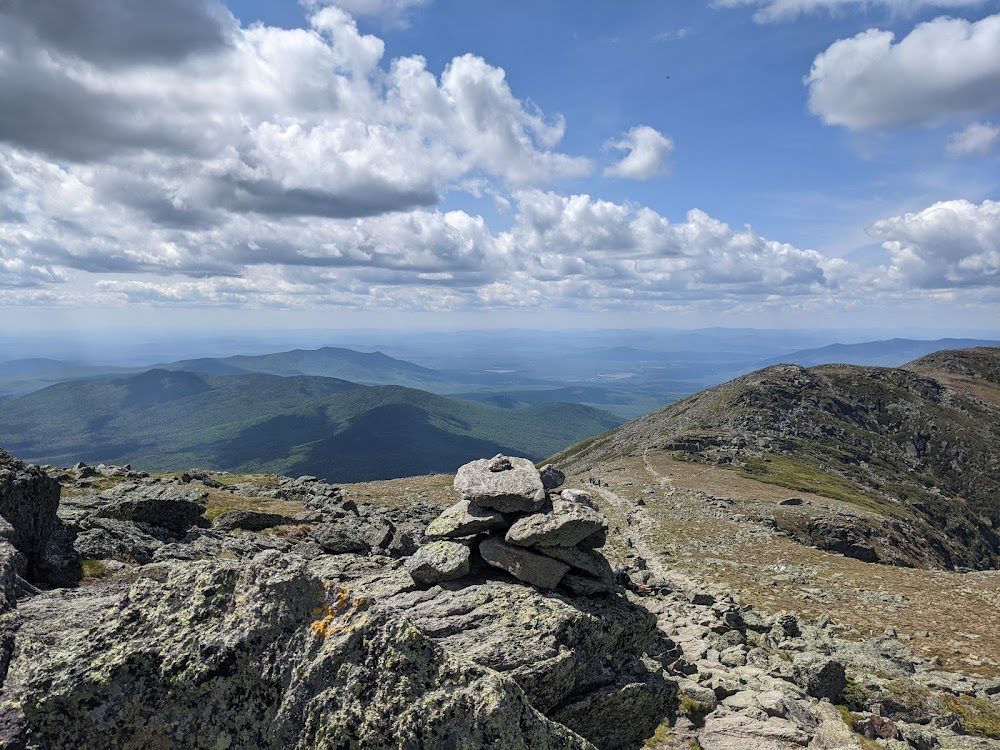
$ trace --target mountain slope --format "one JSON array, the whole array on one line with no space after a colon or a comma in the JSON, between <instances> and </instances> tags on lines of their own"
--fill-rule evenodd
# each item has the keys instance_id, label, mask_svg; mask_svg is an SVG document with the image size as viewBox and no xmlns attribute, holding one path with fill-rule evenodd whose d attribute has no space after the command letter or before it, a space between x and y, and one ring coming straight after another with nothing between
<instances>
[{"instance_id":1,"label":"mountain slope","mask_svg":"<svg viewBox=\"0 0 1000 750\"><path fill-rule=\"evenodd\" d=\"M297 349L285 352L260 355L238 355L221 358L205 358L179 361L162 366L166 369L221 375L253 372L284 376L308 375L337 378L365 384L396 384L415 385L441 382L447 380L441 373L406 361L392 358L380 352L365 353L343 348L324 347L314 350Z\"/></svg>"},{"instance_id":2,"label":"mountain slope","mask_svg":"<svg viewBox=\"0 0 1000 750\"><path fill-rule=\"evenodd\" d=\"M218 376L179 371L153 370L128 377L64 383L0 404L0 444L33 462L69 465L77 461L131 463L148 470L176 470L194 467L316 475L335 481L356 481L446 470L471 459L506 451L539 459L564 446L619 424L621 420L603 411L572 404L550 404L507 410L397 386L364 386L331 378L253 374Z\"/></svg>"},{"instance_id":3,"label":"mountain slope","mask_svg":"<svg viewBox=\"0 0 1000 750\"><path fill-rule=\"evenodd\" d=\"M899 547L904 540L915 542L919 550L891 561L922 566L996 567L1000 562L1000 540L994 530L1000 525L1000 411L996 404L912 370L835 365L807 369L793 365L775 365L705 391L562 452L553 459L576 470L614 457L669 450L678 458L715 463L771 483L841 499L884 515L889 525L882 535L895 536L886 547ZM952 372L964 368L979 374L980 386L996 388L1000 349L975 349L937 354L933 360L909 367L922 369L946 359Z\"/></svg>"},{"instance_id":4,"label":"mountain slope","mask_svg":"<svg viewBox=\"0 0 1000 750\"><path fill-rule=\"evenodd\" d=\"M834 344L818 348L802 350L767 360L761 363L765 365L788 363L809 367L829 363L845 363L858 365L896 367L915 359L937 351L961 349L976 347L997 347L1000 342L980 340L947 338L936 340L918 340L896 338L888 340L849 344Z\"/></svg>"}]
</instances>

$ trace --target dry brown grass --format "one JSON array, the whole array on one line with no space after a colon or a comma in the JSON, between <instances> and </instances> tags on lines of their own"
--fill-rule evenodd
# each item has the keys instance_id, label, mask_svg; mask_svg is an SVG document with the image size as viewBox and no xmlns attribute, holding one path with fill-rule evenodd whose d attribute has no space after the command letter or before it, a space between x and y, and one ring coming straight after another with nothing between
<instances>
[{"instance_id":1,"label":"dry brown grass","mask_svg":"<svg viewBox=\"0 0 1000 750\"><path fill-rule=\"evenodd\" d=\"M459 499L453 488L454 474L432 474L398 479L356 483L341 485L346 495L357 502L362 502L385 507L405 509L417 501L444 508L454 504Z\"/></svg>"},{"instance_id":2,"label":"dry brown grass","mask_svg":"<svg viewBox=\"0 0 1000 750\"><path fill-rule=\"evenodd\" d=\"M861 512L856 506L809 493L792 492L712 466L674 461L668 455L656 454L646 463L640 458L622 459L588 471L626 502L643 496L641 534L662 565L697 580L728 586L740 600L770 612L795 611L807 618L831 617L849 637L862 638L880 634L891 627L923 658L939 658L944 669L985 676L1000 676L1000 572L958 573L909 569L867 563L799 544L788 537L770 533L748 520L755 512L775 517L781 513L809 513L812 506ZM634 517L630 527L623 512L607 503L601 503L613 528L619 528L609 541L608 557L620 559L636 549L628 547L623 538L640 526ZM723 510L694 494L699 491L718 497L732 498L735 502ZM804 506L778 507L777 502L792 495L804 498ZM571 477L572 485L586 487L586 477Z\"/></svg>"}]
</instances>

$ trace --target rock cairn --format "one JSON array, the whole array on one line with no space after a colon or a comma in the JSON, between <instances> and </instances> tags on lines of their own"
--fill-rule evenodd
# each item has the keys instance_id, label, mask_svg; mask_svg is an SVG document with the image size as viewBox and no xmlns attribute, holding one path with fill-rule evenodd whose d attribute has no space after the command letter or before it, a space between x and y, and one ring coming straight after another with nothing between
<instances>
[{"instance_id":1,"label":"rock cairn","mask_svg":"<svg viewBox=\"0 0 1000 750\"><path fill-rule=\"evenodd\" d=\"M505 571L522 581L543 588L554 589L560 586L575 595L589 596L608 593L615 589L614 575L608 562L598 550L606 543L608 523L589 493L574 489L557 490L566 479L562 472L548 464L539 471L529 459L498 455L493 458L473 461L459 468L454 481L460 500L442 513L427 526L424 545L409 559L408 569L415 582L429 584L462 578L469 573L477 557L487 564Z\"/></svg>"}]
</instances>

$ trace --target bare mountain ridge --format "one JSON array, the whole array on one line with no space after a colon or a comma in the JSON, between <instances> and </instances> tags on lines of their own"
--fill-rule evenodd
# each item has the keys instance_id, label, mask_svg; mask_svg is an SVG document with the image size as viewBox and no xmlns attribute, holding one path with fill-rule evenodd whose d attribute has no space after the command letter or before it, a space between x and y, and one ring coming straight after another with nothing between
<instances>
[{"instance_id":1,"label":"bare mountain ridge","mask_svg":"<svg viewBox=\"0 0 1000 750\"><path fill-rule=\"evenodd\" d=\"M786 530L803 540L865 559L919 567L996 568L1000 560L1000 413L999 400L985 397L1000 392L1000 348L979 348L936 353L898 369L839 365L805 368L795 365L775 365L712 388L562 452L554 458L571 470L583 470L618 457L664 451L679 459L721 465L759 480L848 501L875 514L869 520L858 517L849 529L816 528L807 523Z\"/></svg>"}]
</instances>

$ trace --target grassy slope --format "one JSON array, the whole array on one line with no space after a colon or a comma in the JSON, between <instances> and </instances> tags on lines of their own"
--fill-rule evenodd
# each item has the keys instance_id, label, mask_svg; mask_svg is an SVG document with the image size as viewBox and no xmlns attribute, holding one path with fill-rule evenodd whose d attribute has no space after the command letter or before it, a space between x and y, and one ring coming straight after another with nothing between
<instances>
[{"instance_id":1,"label":"grassy slope","mask_svg":"<svg viewBox=\"0 0 1000 750\"><path fill-rule=\"evenodd\" d=\"M607 413L573 404L548 404L510 410L448 398L397 386L365 387L332 378L261 375L217 376L155 370L137 376L61 384L0 405L0 445L26 460L64 465L78 461L130 463L149 470L179 470L194 467L318 475L334 481L356 481L453 469L462 462L502 451L538 459L587 435L608 429L621 421Z\"/></svg>"}]
</instances>

